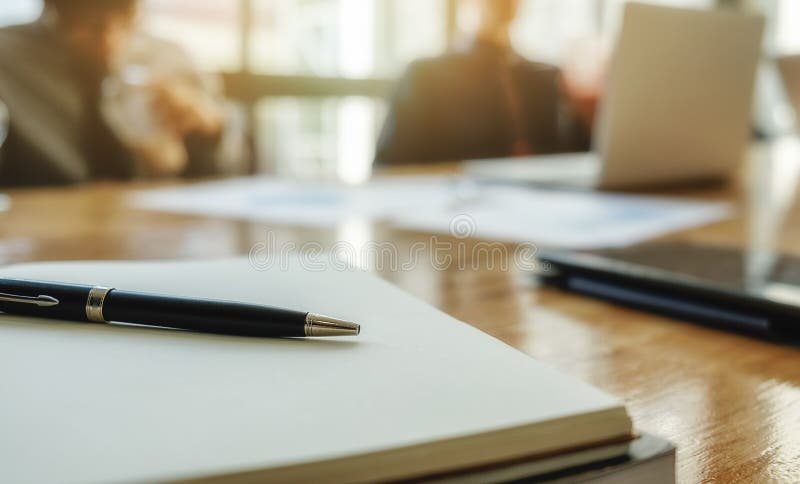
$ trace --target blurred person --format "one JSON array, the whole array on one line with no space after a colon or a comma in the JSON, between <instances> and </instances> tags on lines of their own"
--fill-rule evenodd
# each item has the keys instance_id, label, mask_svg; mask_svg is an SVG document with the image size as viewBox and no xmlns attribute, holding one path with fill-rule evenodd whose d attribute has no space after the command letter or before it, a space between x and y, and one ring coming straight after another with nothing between
<instances>
[{"instance_id":1,"label":"blurred person","mask_svg":"<svg viewBox=\"0 0 800 484\"><path fill-rule=\"evenodd\" d=\"M137 0L47 0L41 17L33 23L0 29L0 99L9 107L8 137L0 152L0 186L22 186L68 184L104 179L127 180L140 177L205 176L232 170L241 152L224 103L213 80L201 75L181 48L136 31Z\"/></svg>"},{"instance_id":2,"label":"blurred person","mask_svg":"<svg viewBox=\"0 0 800 484\"><path fill-rule=\"evenodd\" d=\"M511 45L510 28L518 13L519 0L475 0L469 6L477 7L480 19L477 30L465 47L437 58L414 61L400 81L378 144L375 160L377 164L398 164L515 156L589 150L590 132L596 99L588 95L583 83L568 82L557 67L527 60L515 52ZM571 96L568 88L573 86L581 87Z\"/></svg>"}]
</instances>

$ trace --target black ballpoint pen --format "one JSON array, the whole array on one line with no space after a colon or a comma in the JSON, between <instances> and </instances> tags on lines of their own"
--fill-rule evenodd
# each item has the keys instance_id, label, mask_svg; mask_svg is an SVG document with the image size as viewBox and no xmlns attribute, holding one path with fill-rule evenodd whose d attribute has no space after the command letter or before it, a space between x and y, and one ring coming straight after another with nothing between
<instances>
[{"instance_id":1,"label":"black ballpoint pen","mask_svg":"<svg viewBox=\"0 0 800 484\"><path fill-rule=\"evenodd\" d=\"M355 336L361 332L358 324L316 314L266 306L219 300L175 297L118 290L113 288L0 278L0 313L42 318L96 323L120 322L209 333L261 337L306 337Z\"/></svg>"}]
</instances>

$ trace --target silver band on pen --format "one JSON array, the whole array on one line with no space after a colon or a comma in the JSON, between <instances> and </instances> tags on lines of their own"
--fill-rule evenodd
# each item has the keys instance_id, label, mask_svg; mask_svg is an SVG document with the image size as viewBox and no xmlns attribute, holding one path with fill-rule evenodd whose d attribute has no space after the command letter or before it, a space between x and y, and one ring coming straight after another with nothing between
<instances>
[{"instance_id":1,"label":"silver band on pen","mask_svg":"<svg viewBox=\"0 0 800 484\"><path fill-rule=\"evenodd\" d=\"M103 314L103 307L106 297L114 289L106 287L97 286L92 288L89 292L85 308L88 321L98 323L107 323Z\"/></svg>"}]
</instances>

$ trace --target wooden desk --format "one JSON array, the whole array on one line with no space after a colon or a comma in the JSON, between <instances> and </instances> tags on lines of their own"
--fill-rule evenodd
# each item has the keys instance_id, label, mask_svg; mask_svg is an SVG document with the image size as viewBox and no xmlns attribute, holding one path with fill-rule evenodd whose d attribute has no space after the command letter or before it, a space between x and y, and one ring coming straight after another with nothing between
<instances>
[{"instance_id":1,"label":"wooden desk","mask_svg":"<svg viewBox=\"0 0 800 484\"><path fill-rule=\"evenodd\" d=\"M534 285L529 275L511 267L506 271L496 256L480 262L475 270L457 270L459 258L456 250L451 268L437 271L423 261L408 270L391 271L387 260L382 275L412 293L534 357L624 398L637 428L672 440L678 447L678 475L681 482L800 482L800 350L663 318ZM54 189L14 192L12 211L0 214L0 263L73 259L139 259L215 257L246 254L272 232L276 243L317 241L326 246L338 239L360 244L370 241L397 243L402 255L415 242L431 242L430 235L396 230L379 225L355 222L332 230L315 230L217 219L142 212L125 205L131 186L100 185L75 189ZM753 162L758 169L749 183L686 195L733 201L741 211L735 219L673 235L669 239L704 241L729 245L776 245L787 252L800 253L799 212L794 193L800 168L800 157L780 155L777 144L773 158ZM458 239L439 238L457 245Z\"/></svg>"}]
</instances>

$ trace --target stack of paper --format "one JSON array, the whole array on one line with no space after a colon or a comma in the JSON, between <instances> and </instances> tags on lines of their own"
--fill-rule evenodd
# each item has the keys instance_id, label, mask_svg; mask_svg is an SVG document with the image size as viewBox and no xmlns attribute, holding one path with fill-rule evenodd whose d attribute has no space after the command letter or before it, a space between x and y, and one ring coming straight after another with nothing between
<instances>
[{"instance_id":1,"label":"stack of paper","mask_svg":"<svg viewBox=\"0 0 800 484\"><path fill-rule=\"evenodd\" d=\"M0 276L92 284L165 294L228 299L312 311L361 322L362 336L345 340L275 340L207 335L177 331L0 317L0 482L132 482L235 475L243 481L355 482L414 478L522 458L531 460L598 448L591 457L598 460L627 452L624 443L631 435L631 423L620 401L535 361L495 339L432 308L371 275L354 271L307 271L296 259L284 270L258 272L245 259L208 262L154 263L75 263L28 265L3 269ZM582 463L561 459L561 466Z\"/></svg>"}]
</instances>

